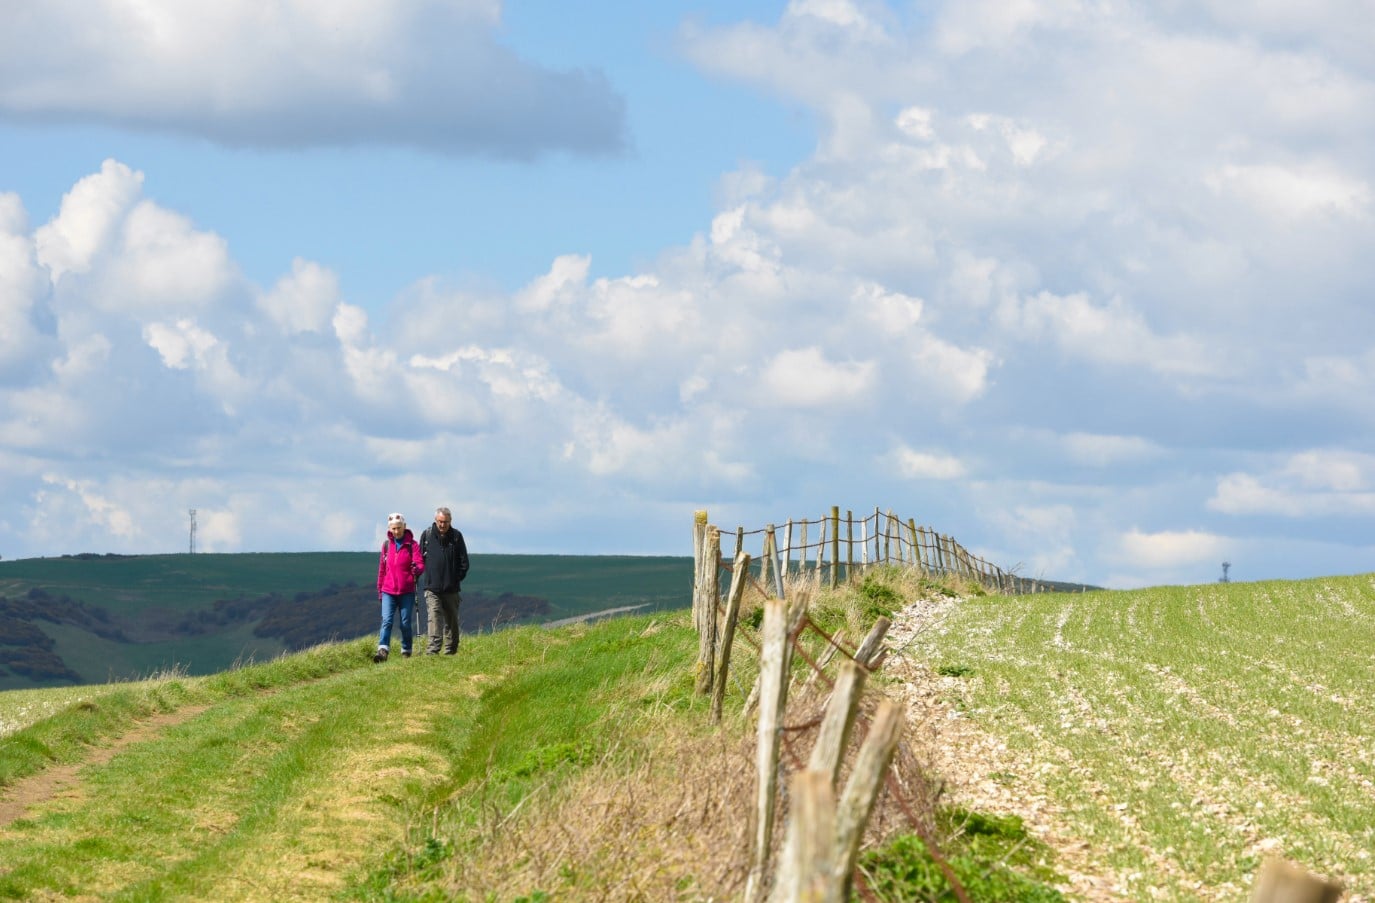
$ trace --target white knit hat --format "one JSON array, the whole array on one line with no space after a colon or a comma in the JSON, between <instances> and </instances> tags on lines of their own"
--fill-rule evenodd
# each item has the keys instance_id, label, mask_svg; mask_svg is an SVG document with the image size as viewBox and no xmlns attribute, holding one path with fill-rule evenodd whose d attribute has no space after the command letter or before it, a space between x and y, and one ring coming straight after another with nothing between
<instances>
[{"instance_id":1,"label":"white knit hat","mask_svg":"<svg viewBox=\"0 0 1375 903\"><path fill-rule=\"evenodd\" d=\"M399 522L403 524L406 522L404 516L399 513L391 513L388 517L388 522L389 526Z\"/></svg>"}]
</instances>

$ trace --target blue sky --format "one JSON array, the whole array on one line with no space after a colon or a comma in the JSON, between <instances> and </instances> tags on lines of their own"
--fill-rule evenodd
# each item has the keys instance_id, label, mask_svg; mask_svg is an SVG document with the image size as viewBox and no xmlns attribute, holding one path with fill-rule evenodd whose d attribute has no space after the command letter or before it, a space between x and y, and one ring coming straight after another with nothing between
<instances>
[{"instance_id":1,"label":"blue sky","mask_svg":"<svg viewBox=\"0 0 1375 903\"><path fill-rule=\"evenodd\" d=\"M1375 340L1375 153L1375 19L1364 1L1305 4L1009 2L863 2L571 4L452 0L229 0L195 16L173 0L57 1L8 9L0 56L0 556L76 553L182 551L191 507L205 552L371 548L392 509L423 525L436 504L449 504L475 551L690 554L691 512L703 507L725 528L889 507L1022 574L1120 587L1215 580L1228 559L1234 580L1368 572L1375 547Z\"/></svg>"}]
</instances>

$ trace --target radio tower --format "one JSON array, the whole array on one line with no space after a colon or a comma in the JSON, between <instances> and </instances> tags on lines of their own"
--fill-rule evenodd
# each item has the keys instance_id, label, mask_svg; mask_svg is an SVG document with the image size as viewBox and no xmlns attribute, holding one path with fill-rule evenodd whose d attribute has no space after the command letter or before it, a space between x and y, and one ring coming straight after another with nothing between
<instances>
[{"instance_id":1,"label":"radio tower","mask_svg":"<svg viewBox=\"0 0 1375 903\"><path fill-rule=\"evenodd\" d=\"M196 534L196 509L192 508L189 511L190 522L189 531L189 554L195 554Z\"/></svg>"},{"instance_id":2,"label":"radio tower","mask_svg":"<svg viewBox=\"0 0 1375 903\"><path fill-rule=\"evenodd\" d=\"M1223 561L1222 565L1223 573L1219 581L1221 583L1229 583L1228 571L1231 565L1230 562Z\"/></svg>"}]
</instances>

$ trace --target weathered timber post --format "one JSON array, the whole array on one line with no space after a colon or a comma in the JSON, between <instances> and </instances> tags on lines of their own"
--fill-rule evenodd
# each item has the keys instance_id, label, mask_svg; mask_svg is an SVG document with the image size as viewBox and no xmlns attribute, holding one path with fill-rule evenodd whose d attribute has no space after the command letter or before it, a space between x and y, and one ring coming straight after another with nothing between
<instances>
[{"instance_id":1,"label":"weathered timber post","mask_svg":"<svg viewBox=\"0 0 1375 903\"><path fill-rule=\"evenodd\" d=\"M847 554L846 559L847 563L845 575L846 582L848 583L852 580L855 566L854 531L854 518L852 510L847 509L846 514L847 535L846 540Z\"/></svg>"},{"instance_id":2,"label":"weathered timber post","mask_svg":"<svg viewBox=\"0 0 1375 903\"><path fill-rule=\"evenodd\" d=\"M832 786L836 784L843 759L843 755L852 730L859 700L865 681L867 670L855 661L847 661L838 677L826 706L820 730L809 760L808 768L827 775Z\"/></svg>"},{"instance_id":3,"label":"weathered timber post","mask_svg":"<svg viewBox=\"0 0 1375 903\"><path fill-rule=\"evenodd\" d=\"M836 816L836 846L833 861L833 876L839 881L847 894L865 827L881 788L884 776L898 743L902 720L897 704L884 698L879 704L873 723L856 759L854 767L839 803Z\"/></svg>"},{"instance_id":4,"label":"weathered timber post","mask_svg":"<svg viewBox=\"0 0 1375 903\"><path fill-rule=\"evenodd\" d=\"M720 646L718 671L712 691L711 718L713 723L720 723L724 694L726 688L734 635L737 625L740 605L744 589L748 579L750 556L742 551L735 556Z\"/></svg>"},{"instance_id":5,"label":"weathered timber post","mask_svg":"<svg viewBox=\"0 0 1375 903\"><path fill-rule=\"evenodd\" d=\"M785 525L785 535L783 547L781 551L782 565L782 572L785 582L791 572L791 560L793 549L792 541L793 535L793 519L790 518Z\"/></svg>"},{"instance_id":6,"label":"weathered timber post","mask_svg":"<svg viewBox=\"0 0 1375 903\"><path fill-rule=\"evenodd\" d=\"M694 568L693 574L692 619L694 628L701 634L703 618L702 612L703 606L701 597L702 591L701 581L703 545L708 523L708 513L705 509L694 512L693 547Z\"/></svg>"},{"instance_id":7,"label":"weathered timber post","mask_svg":"<svg viewBox=\"0 0 1375 903\"><path fill-rule=\"evenodd\" d=\"M866 570L869 563L869 543L868 518L866 517L860 521L860 561L861 571Z\"/></svg>"},{"instance_id":8,"label":"weathered timber post","mask_svg":"<svg viewBox=\"0 0 1375 903\"><path fill-rule=\"evenodd\" d=\"M773 525L769 524L765 528L759 560L759 580L767 595L770 591L772 582L771 575L771 569L774 559L770 549L773 541Z\"/></svg>"},{"instance_id":9,"label":"weathered timber post","mask_svg":"<svg viewBox=\"0 0 1375 903\"><path fill-rule=\"evenodd\" d=\"M831 510L831 563L830 586L834 589L838 584L839 560L839 506L833 506Z\"/></svg>"},{"instance_id":10,"label":"weathered timber post","mask_svg":"<svg viewBox=\"0 0 1375 903\"><path fill-rule=\"evenodd\" d=\"M784 596L784 585L783 574L780 568L779 555L775 525L769 524L766 529L765 555L772 572L775 592L780 597Z\"/></svg>"},{"instance_id":11,"label":"weathered timber post","mask_svg":"<svg viewBox=\"0 0 1375 903\"><path fill-rule=\"evenodd\" d=\"M919 574L925 575L926 569L923 559L918 529L914 518L910 518L908 524L912 542L914 565L917 569Z\"/></svg>"},{"instance_id":12,"label":"weathered timber post","mask_svg":"<svg viewBox=\"0 0 1375 903\"><path fill-rule=\"evenodd\" d=\"M1343 890L1341 885L1318 877L1275 857L1266 860L1256 877L1250 903L1337 903Z\"/></svg>"},{"instance_id":13,"label":"weathered timber post","mask_svg":"<svg viewBox=\"0 0 1375 903\"><path fill-rule=\"evenodd\" d=\"M808 539L808 520L804 517L800 522L800 543L798 574L799 580L805 580L807 572L807 557L809 552Z\"/></svg>"},{"instance_id":14,"label":"weathered timber post","mask_svg":"<svg viewBox=\"0 0 1375 903\"><path fill-rule=\"evenodd\" d=\"M765 600L759 680L759 716L757 728L757 786L753 858L744 898L750 903L762 899L763 882L768 864L776 801L779 755L781 740L781 720L786 701L790 655L789 617L786 599L770 598Z\"/></svg>"},{"instance_id":15,"label":"weathered timber post","mask_svg":"<svg viewBox=\"0 0 1375 903\"><path fill-rule=\"evenodd\" d=\"M835 879L833 862L836 810L835 793L825 775L805 769L791 778L791 806L788 832L769 899L773 903L843 903L844 884Z\"/></svg>"},{"instance_id":16,"label":"weathered timber post","mask_svg":"<svg viewBox=\"0 0 1375 903\"><path fill-rule=\"evenodd\" d=\"M700 603L699 647L696 687L697 692L704 695L711 693L715 669L715 650L718 638L718 621L717 610L720 598L720 532L717 527L708 525L705 534L697 579L700 595L694 598L694 611L697 612Z\"/></svg>"},{"instance_id":17,"label":"weathered timber post","mask_svg":"<svg viewBox=\"0 0 1375 903\"><path fill-rule=\"evenodd\" d=\"M869 633L861 643L854 656L854 660L870 671L875 670L878 664L881 644L891 624L890 618L880 616Z\"/></svg>"}]
</instances>

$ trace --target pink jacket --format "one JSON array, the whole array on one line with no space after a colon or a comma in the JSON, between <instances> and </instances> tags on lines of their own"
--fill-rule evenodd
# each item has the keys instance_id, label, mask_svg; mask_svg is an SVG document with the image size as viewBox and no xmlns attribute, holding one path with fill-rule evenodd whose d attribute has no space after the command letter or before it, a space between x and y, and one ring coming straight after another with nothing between
<instances>
[{"instance_id":1,"label":"pink jacket","mask_svg":"<svg viewBox=\"0 0 1375 903\"><path fill-rule=\"evenodd\" d=\"M411 531L407 529L404 533L399 548L390 533L384 540L380 555L377 585L378 593L396 595L416 592L417 576L424 572L424 563L420 548Z\"/></svg>"}]
</instances>

